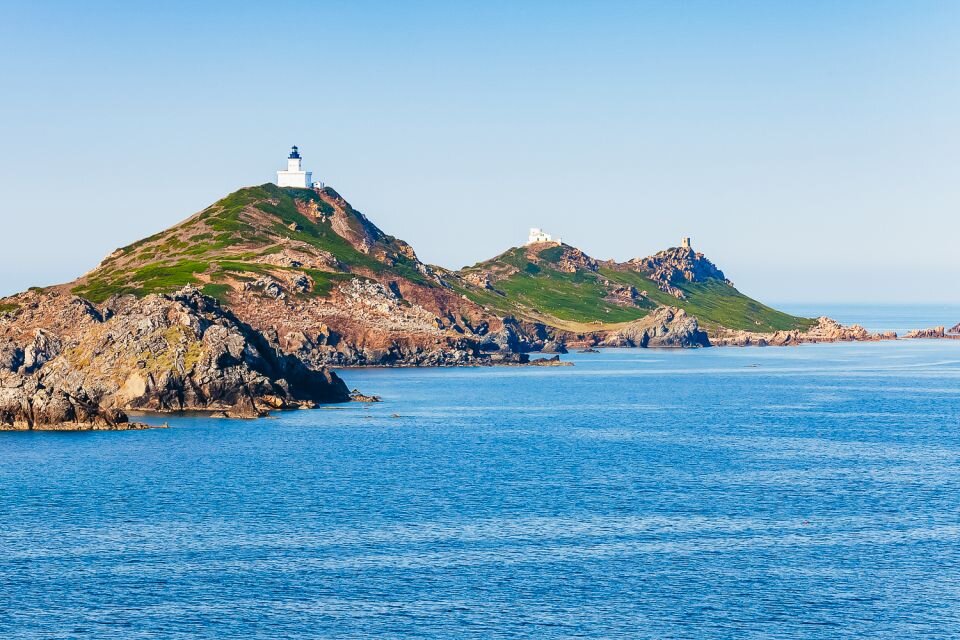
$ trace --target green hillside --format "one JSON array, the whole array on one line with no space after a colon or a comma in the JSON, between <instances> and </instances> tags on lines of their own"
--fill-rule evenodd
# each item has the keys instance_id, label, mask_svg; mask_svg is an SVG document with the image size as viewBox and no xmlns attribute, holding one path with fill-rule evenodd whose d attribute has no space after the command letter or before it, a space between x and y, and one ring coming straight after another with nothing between
<instances>
[{"instance_id":1,"label":"green hillside","mask_svg":"<svg viewBox=\"0 0 960 640\"><path fill-rule=\"evenodd\" d=\"M685 294L685 300L658 289L658 284L646 274L624 264L586 262L574 271L561 270L560 261L572 249L564 245L534 251L526 247L514 248L489 261L462 270L460 274L464 279L459 286L464 294L474 301L500 313L563 327L572 323L583 325L582 329L640 319L659 305L678 307L697 317L704 329L712 330L722 327L757 332L809 328L815 321L779 312L746 296L724 280L712 278L694 282L683 281L674 285ZM611 301L611 293L618 288L632 286L641 294L631 302ZM470 286L470 274L490 274L493 289Z\"/></svg>"},{"instance_id":2,"label":"green hillside","mask_svg":"<svg viewBox=\"0 0 960 640\"><path fill-rule=\"evenodd\" d=\"M335 282L353 274L378 274L388 270L411 281L426 284L405 244L379 231L330 189L319 192L309 189L281 188L271 184L240 189L172 228L117 250L96 269L76 283L71 291L99 303L114 294L130 293L140 296L158 292L169 293L187 284L200 286L209 294L222 298L236 285L262 275L284 270L302 271L311 277L313 289L309 294L324 295ZM327 269L314 269L272 264L264 258L290 248L308 257L315 256L335 265ZM348 240L333 230L331 220L339 212L352 232L370 239L376 250L368 254L360 251Z\"/></svg>"},{"instance_id":3,"label":"green hillside","mask_svg":"<svg viewBox=\"0 0 960 640\"><path fill-rule=\"evenodd\" d=\"M514 248L488 262L462 272L491 270L504 271L503 266L514 268L505 271L516 271L507 277L496 280L495 291L460 285L462 292L473 301L503 314L538 320L545 316L578 323L588 323L599 321L606 323L626 322L644 317L657 305L648 303L632 307L625 307L604 299L608 294L608 288L602 284L598 274L587 270L580 270L570 273L557 270L554 263L558 257L552 249L546 249L534 260L529 260L524 248Z\"/></svg>"},{"instance_id":4,"label":"green hillside","mask_svg":"<svg viewBox=\"0 0 960 640\"><path fill-rule=\"evenodd\" d=\"M669 294L658 290L652 281L636 272L601 269L603 273L615 281L632 284L638 288L644 287L648 293L649 298L663 305L678 307L697 317L706 329L714 329L720 327L757 332L766 332L795 329L807 329L815 324L814 320L790 315L767 306L745 295L729 284L720 280L681 283L677 285L687 296L685 300L680 300Z\"/></svg>"}]
</instances>

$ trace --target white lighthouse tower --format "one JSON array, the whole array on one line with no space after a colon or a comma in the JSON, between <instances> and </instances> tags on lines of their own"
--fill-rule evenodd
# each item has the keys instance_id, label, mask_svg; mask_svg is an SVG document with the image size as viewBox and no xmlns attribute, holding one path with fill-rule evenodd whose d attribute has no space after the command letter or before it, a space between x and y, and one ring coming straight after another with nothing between
<instances>
[{"instance_id":1,"label":"white lighthouse tower","mask_svg":"<svg viewBox=\"0 0 960 640\"><path fill-rule=\"evenodd\" d=\"M306 172L302 170L302 159L299 153L297 146L293 146L291 152L288 157L288 162L287 171L277 171L277 185L281 187L286 187L309 188L313 186L312 179L312 172Z\"/></svg>"}]
</instances>

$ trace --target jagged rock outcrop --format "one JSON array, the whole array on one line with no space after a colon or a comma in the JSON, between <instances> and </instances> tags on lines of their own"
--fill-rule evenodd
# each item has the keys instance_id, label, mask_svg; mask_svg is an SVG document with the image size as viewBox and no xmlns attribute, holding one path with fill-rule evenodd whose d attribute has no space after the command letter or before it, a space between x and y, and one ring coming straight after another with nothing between
<instances>
[{"instance_id":1,"label":"jagged rock outcrop","mask_svg":"<svg viewBox=\"0 0 960 640\"><path fill-rule=\"evenodd\" d=\"M20 297L24 313L0 324L0 424L4 428L116 428L127 423L125 410L142 410L165 412L190 410L221 411L232 416L253 417L274 409L312 407L319 403L348 401L347 386L333 373L323 368L311 369L294 356L283 353L274 339L248 326L213 299L190 287L172 295L151 295L139 300L131 295L111 298L84 323L74 324L69 321L77 299L63 300L63 296L28 293ZM20 346L18 339L25 335L32 337ZM45 327L31 326L43 321Z\"/></svg>"},{"instance_id":2,"label":"jagged rock outcrop","mask_svg":"<svg viewBox=\"0 0 960 640\"><path fill-rule=\"evenodd\" d=\"M556 262L556 266L557 270L567 273L574 273L580 270L596 272L600 266L597 261L578 248L567 245L560 245L562 252Z\"/></svg>"},{"instance_id":3,"label":"jagged rock outcrop","mask_svg":"<svg viewBox=\"0 0 960 640\"><path fill-rule=\"evenodd\" d=\"M704 347L711 345L706 333L700 329L696 318L687 314L684 310L671 307L662 307L640 320L632 322L625 327L604 335L596 344L609 347Z\"/></svg>"},{"instance_id":4,"label":"jagged rock outcrop","mask_svg":"<svg viewBox=\"0 0 960 640\"><path fill-rule=\"evenodd\" d=\"M939 326L925 329L911 330L903 337L913 339L960 339L960 324L948 330L943 326Z\"/></svg>"},{"instance_id":5,"label":"jagged rock outcrop","mask_svg":"<svg viewBox=\"0 0 960 640\"><path fill-rule=\"evenodd\" d=\"M721 329L711 337L712 344L722 346L783 346L807 343L838 342L845 341L872 341L896 339L898 335L894 332L871 333L858 324L845 326L828 317L820 317L814 326L804 331L794 330L765 333L725 330Z\"/></svg>"},{"instance_id":6,"label":"jagged rock outcrop","mask_svg":"<svg viewBox=\"0 0 960 640\"><path fill-rule=\"evenodd\" d=\"M51 381L42 381L38 374L24 375L0 370L0 430L23 430L34 429L57 430L111 430L145 428L143 424L129 422L126 413L119 409L102 407L82 389L67 390L53 385Z\"/></svg>"},{"instance_id":7,"label":"jagged rock outcrop","mask_svg":"<svg viewBox=\"0 0 960 640\"><path fill-rule=\"evenodd\" d=\"M694 251L688 247L673 247L649 257L631 259L625 265L644 274L656 283L661 290L680 299L685 299L686 294L675 285L685 282L702 282L709 279L714 279L730 284L721 270L702 254Z\"/></svg>"},{"instance_id":8,"label":"jagged rock outcrop","mask_svg":"<svg viewBox=\"0 0 960 640\"><path fill-rule=\"evenodd\" d=\"M934 339L946 337L946 330L944 326L938 326L932 328L912 330L905 334L904 338L932 338Z\"/></svg>"}]
</instances>

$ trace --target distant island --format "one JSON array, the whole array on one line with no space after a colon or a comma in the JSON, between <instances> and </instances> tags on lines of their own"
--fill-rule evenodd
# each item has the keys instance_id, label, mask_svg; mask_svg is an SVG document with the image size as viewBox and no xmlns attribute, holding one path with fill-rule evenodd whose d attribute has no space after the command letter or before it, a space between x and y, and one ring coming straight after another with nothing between
<instances>
[{"instance_id":1,"label":"distant island","mask_svg":"<svg viewBox=\"0 0 960 640\"><path fill-rule=\"evenodd\" d=\"M328 367L526 364L534 352L557 354L600 347L705 347L713 345L785 345L809 342L895 338L896 334L873 334L858 326L845 327L826 318L802 318L779 312L739 292L721 270L683 238L679 246L624 262L600 261L536 228L526 244L457 272L421 262L410 244L386 234L330 187L311 180L295 147L277 183L240 189L171 228L112 252L93 270L70 283L26 291L0 300L0 429L71 425L87 428L124 428L129 410L172 411L198 410L253 417L274 410L350 400L346 386Z\"/></svg>"}]
</instances>

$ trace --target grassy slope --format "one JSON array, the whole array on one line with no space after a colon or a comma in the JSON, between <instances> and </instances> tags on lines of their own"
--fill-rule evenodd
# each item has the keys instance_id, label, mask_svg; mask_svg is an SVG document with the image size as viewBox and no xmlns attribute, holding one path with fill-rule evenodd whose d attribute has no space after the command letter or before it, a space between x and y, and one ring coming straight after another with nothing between
<instances>
[{"instance_id":1,"label":"grassy slope","mask_svg":"<svg viewBox=\"0 0 960 640\"><path fill-rule=\"evenodd\" d=\"M658 289L655 283L637 272L601 269L602 273L612 280L633 285L639 290L646 290L649 298L660 304L679 307L698 318L706 329L727 328L758 332L808 328L814 324L812 320L790 315L771 308L743 294L731 285L719 280L692 283L688 282L677 286L687 295L687 300L680 300Z\"/></svg>"},{"instance_id":2,"label":"grassy slope","mask_svg":"<svg viewBox=\"0 0 960 640\"><path fill-rule=\"evenodd\" d=\"M642 318L658 305L679 306L697 317L705 329L712 330L722 327L759 332L810 327L813 321L779 312L744 295L724 282L716 280L679 285L687 295L687 300L680 300L659 290L654 282L635 271L600 267L599 274L614 283L633 286L640 291L646 291L649 301L637 307L625 307L604 300L608 290L598 281L598 275L584 269L572 274L558 271L551 266L563 255L561 246L539 251L537 263L530 262L523 247L512 249L491 260L464 271L484 270L502 273L512 266L520 271L495 282L494 287L505 295L473 287L463 287L462 292L474 301L505 314L511 314L570 330L590 330L602 322L604 326Z\"/></svg>"},{"instance_id":3,"label":"grassy slope","mask_svg":"<svg viewBox=\"0 0 960 640\"><path fill-rule=\"evenodd\" d=\"M316 202L321 212L329 214L333 209L313 191L306 189L284 189L271 184L240 189L175 227L120 249L74 287L72 292L98 302L118 293L131 293L140 296L156 292L171 292L187 284L201 285L208 294L222 299L228 292L232 282L252 279L259 275L289 268L259 263L255 259L282 250L284 240L299 241L322 252L330 253L355 273L380 273L388 269L386 265L354 248L348 241L333 231L328 222L303 215L297 210L296 201ZM325 295L335 283L350 276L344 274L300 268L315 281L313 295ZM422 276L402 259L389 270L414 281L422 281Z\"/></svg>"},{"instance_id":4,"label":"grassy slope","mask_svg":"<svg viewBox=\"0 0 960 640\"><path fill-rule=\"evenodd\" d=\"M529 261L523 248L512 249L488 262L478 266L483 268L514 267L520 271L496 282L495 288L504 294L472 287L461 287L461 292L477 303L504 314L549 322L552 318L568 323L586 324L601 322L605 324L626 322L644 317L655 305L649 304L644 307L629 308L604 300L608 292L598 281L597 274L585 270L572 273L561 272L550 267L562 254L554 252L560 247L540 251L539 258L543 259L537 264Z\"/></svg>"}]
</instances>

